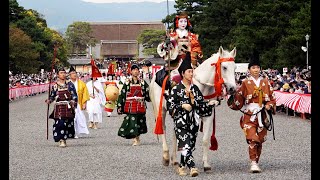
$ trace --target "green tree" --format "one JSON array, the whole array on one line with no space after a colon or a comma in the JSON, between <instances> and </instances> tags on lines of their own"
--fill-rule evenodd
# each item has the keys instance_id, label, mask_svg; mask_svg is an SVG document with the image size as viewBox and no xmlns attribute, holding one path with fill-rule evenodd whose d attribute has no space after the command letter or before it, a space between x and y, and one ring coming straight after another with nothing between
<instances>
[{"instance_id":1,"label":"green tree","mask_svg":"<svg viewBox=\"0 0 320 180\"><path fill-rule=\"evenodd\" d=\"M294 16L290 21L290 25L287 29L287 36L283 37L280 41L278 46L277 51L279 62L276 67L279 69L286 66L286 67L291 68L296 65L306 68L306 54L301 50L301 46L306 46L306 42L305 35L308 34L310 35L311 29L311 6L310 1L307 1L301 8ZM308 42L309 60L309 65L311 65L312 53L312 39L311 36Z\"/></svg>"},{"instance_id":2,"label":"green tree","mask_svg":"<svg viewBox=\"0 0 320 180\"><path fill-rule=\"evenodd\" d=\"M65 66L69 66L69 64L67 54L67 44L65 40L61 34L57 31L49 28L45 28L44 32L50 37L50 47L52 47L50 53L48 50L48 59L49 57L51 61L46 61L46 63L45 67L50 67L51 69L51 65L54 53L54 47L56 44L57 50L56 61L60 61L58 62Z\"/></svg>"},{"instance_id":3,"label":"green tree","mask_svg":"<svg viewBox=\"0 0 320 180\"><path fill-rule=\"evenodd\" d=\"M58 49L57 58L59 62L66 66L68 65L66 47L67 49L66 43L61 34L56 31L49 28L48 29L46 21L43 15L32 9L26 10L18 4L17 0L9 0L9 16L10 20L9 25L10 25L19 29L27 35L30 39L32 43L32 52L36 52L38 55L38 60L39 64L31 67L38 67L39 71L41 67L46 70L51 70L51 65L53 57L54 44L58 42Z\"/></svg>"},{"instance_id":4,"label":"green tree","mask_svg":"<svg viewBox=\"0 0 320 180\"><path fill-rule=\"evenodd\" d=\"M12 23L16 22L18 20L23 18L23 12L26 10L23 7L19 6L18 2L15 0L9 0L9 24Z\"/></svg>"},{"instance_id":5,"label":"green tree","mask_svg":"<svg viewBox=\"0 0 320 180\"><path fill-rule=\"evenodd\" d=\"M39 55L39 53L35 50L34 49L34 45L32 42L31 38L27 35L20 29L12 25L13 26L9 26L9 69L14 73L26 73L28 74L33 73L37 73L38 69L39 68L41 64L42 63L38 61Z\"/></svg>"},{"instance_id":6,"label":"green tree","mask_svg":"<svg viewBox=\"0 0 320 180\"><path fill-rule=\"evenodd\" d=\"M145 29L138 35L137 40L140 45L141 43L144 49L141 51L146 55L152 55L155 57L159 57L159 56L156 49L157 49L158 44L159 44L163 41L164 41L166 35L166 31L162 30L146 29Z\"/></svg>"},{"instance_id":7,"label":"green tree","mask_svg":"<svg viewBox=\"0 0 320 180\"><path fill-rule=\"evenodd\" d=\"M68 48L67 47L69 55L70 54L74 54L74 53L78 56L79 53L85 53L85 51L87 47L87 45L95 46L95 45L97 41L92 35L92 30L90 24L86 22L74 22L74 23L68 26L66 33L66 40Z\"/></svg>"},{"instance_id":8,"label":"green tree","mask_svg":"<svg viewBox=\"0 0 320 180\"><path fill-rule=\"evenodd\" d=\"M237 10L235 15L238 19L236 26L232 30L232 37L237 47L240 52L239 56L243 59L250 56L255 48L260 54L260 60L263 68L275 67L280 70L283 66L287 66L294 62L288 59L281 59L278 52L291 51L290 47L285 47L279 48L281 40L282 39L288 36L289 29L293 27L290 26L290 21L293 19L304 3L297 0L288 2L283 0L269 1L260 1L255 1L241 9ZM308 27L312 27L310 23Z\"/></svg>"},{"instance_id":9,"label":"green tree","mask_svg":"<svg viewBox=\"0 0 320 180\"><path fill-rule=\"evenodd\" d=\"M39 51L39 61L41 62L41 66L38 68L43 68L46 70L50 70L51 68L51 63L53 56L53 46L52 37L48 30L46 32L47 27L46 20L42 18L43 16L37 12L33 10L29 9L31 10L25 10L22 14L24 15L23 18L16 21L16 26L25 32L32 40L34 47L34 48L38 53Z\"/></svg>"},{"instance_id":10,"label":"green tree","mask_svg":"<svg viewBox=\"0 0 320 180\"><path fill-rule=\"evenodd\" d=\"M198 23L194 31L199 35L199 40L202 46L203 53L204 55L204 59L209 58L212 54L217 52L218 48L221 46L225 48L230 50L235 47L232 36L229 36L231 29L235 26L238 19L234 15L235 11L244 5L238 0L228 0L222 1L218 0L214 0L209 2L203 6L203 13L198 15L193 16L199 18L193 23ZM237 54L237 60L238 58L238 52Z\"/></svg>"}]
</instances>

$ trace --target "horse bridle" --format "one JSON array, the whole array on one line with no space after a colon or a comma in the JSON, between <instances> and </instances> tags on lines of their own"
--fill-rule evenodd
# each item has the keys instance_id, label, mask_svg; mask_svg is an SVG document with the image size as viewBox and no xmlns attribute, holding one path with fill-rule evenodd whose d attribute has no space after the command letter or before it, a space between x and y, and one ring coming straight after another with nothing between
<instances>
[{"instance_id":1,"label":"horse bridle","mask_svg":"<svg viewBox=\"0 0 320 180\"><path fill-rule=\"evenodd\" d=\"M224 81L221 74L221 64L222 62L235 61L234 57L225 58L221 58L219 55L218 61L216 63L212 63L211 66L215 66L215 70L214 85L215 91L214 93L210 95L204 96L204 99L210 99L216 97L221 96L222 92L222 85L224 82Z\"/></svg>"}]
</instances>

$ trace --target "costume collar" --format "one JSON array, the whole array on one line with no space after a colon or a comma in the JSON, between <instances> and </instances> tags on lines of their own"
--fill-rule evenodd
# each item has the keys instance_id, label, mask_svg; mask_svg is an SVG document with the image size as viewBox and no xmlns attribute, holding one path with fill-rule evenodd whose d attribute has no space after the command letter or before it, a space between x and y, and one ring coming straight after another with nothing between
<instances>
[{"instance_id":1,"label":"costume collar","mask_svg":"<svg viewBox=\"0 0 320 180\"><path fill-rule=\"evenodd\" d=\"M251 76L250 75L249 80L252 80L255 84L258 88L260 86L260 82L263 78L260 76L257 80Z\"/></svg>"},{"instance_id":2,"label":"costume collar","mask_svg":"<svg viewBox=\"0 0 320 180\"><path fill-rule=\"evenodd\" d=\"M185 30L177 29L176 28L177 35L178 33L179 38L186 37L188 37L188 30L184 29Z\"/></svg>"},{"instance_id":3,"label":"costume collar","mask_svg":"<svg viewBox=\"0 0 320 180\"><path fill-rule=\"evenodd\" d=\"M190 83L190 86L188 90L190 90L193 85L193 83ZM185 88L186 86L181 79L181 83Z\"/></svg>"}]
</instances>

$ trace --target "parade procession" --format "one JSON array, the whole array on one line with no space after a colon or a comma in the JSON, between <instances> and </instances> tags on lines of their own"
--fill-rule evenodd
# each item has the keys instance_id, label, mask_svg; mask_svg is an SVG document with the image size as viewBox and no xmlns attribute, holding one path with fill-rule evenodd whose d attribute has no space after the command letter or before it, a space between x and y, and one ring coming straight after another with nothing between
<instances>
[{"instance_id":1,"label":"parade procession","mask_svg":"<svg viewBox=\"0 0 320 180\"><path fill-rule=\"evenodd\" d=\"M310 2L293 2L292 7L279 0L279 7L272 3L256 2L248 3L233 1L222 3L208 1L188 2L180 0L146 1L121 1L105 0L100 2L93 0L80 1L89 9L94 4L103 21L93 19L85 20L79 19L69 24L64 33L48 27L49 20L24 0L9 0L9 7L9 157L9 179L84 179L182 179L186 178L217 179L311 179L311 66L312 62L311 47L311 23L303 23L308 27L302 28L296 24L298 14L310 19ZM280 9L288 13L291 24L283 20L276 25L272 20ZM127 20L113 9L119 9L129 14L134 10L138 20ZM140 5L147 5L157 16L146 14L138 17ZM147 18L158 17L159 21L143 20L143 16ZM306 42L306 47L296 49L292 48ZM107 10L111 14L112 18L101 15ZM52 8L56 2L49 2Z\"/></svg>"}]
</instances>

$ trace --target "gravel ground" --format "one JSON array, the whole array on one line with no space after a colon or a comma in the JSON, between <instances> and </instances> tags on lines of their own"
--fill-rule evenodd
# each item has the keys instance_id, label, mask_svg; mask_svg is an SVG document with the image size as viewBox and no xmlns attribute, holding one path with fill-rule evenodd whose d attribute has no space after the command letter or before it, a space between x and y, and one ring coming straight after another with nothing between
<instances>
[{"instance_id":1,"label":"gravel ground","mask_svg":"<svg viewBox=\"0 0 320 180\"><path fill-rule=\"evenodd\" d=\"M103 122L97 130L89 129L90 134L77 139L67 139L68 148L59 148L57 143L52 140L52 126L53 120L49 119L49 124L48 128L49 136L46 140L47 130L46 114L47 106L44 102L47 96L46 94L36 96L22 99L9 103L9 178L13 180L40 179L100 180L131 179L152 179L159 180L193 178L188 176L179 178L171 165L167 167L162 165L162 147L155 134L153 134L154 118L151 104L148 103L147 115L149 132L141 136L141 146L131 147L132 141L117 136L117 132L125 115L118 116L114 111L113 117L108 117L104 113ZM216 131L219 147L218 151L209 151L209 161L212 166L212 173L204 173L201 161L202 155L201 141L203 133L199 133L196 149L194 156L197 166L200 170L200 175L195 179L235 180L250 179L293 180L304 180L311 179L311 121L282 114L274 115L275 125L275 141L270 131L268 138L264 145L260 161L260 166L263 172L259 174L248 174L249 163L247 145L242 131L239 126L240 112L229 109L224 100L221 106L216 107L216 116L217 120ZM172 127L172 120L168 115L166 119L168 129ZM169 131L167 137L172 137L172 131ZM173 140L169 138L169 146ZM52 105L49 110L52 111Z\"/></svg>"}]
</instances>

